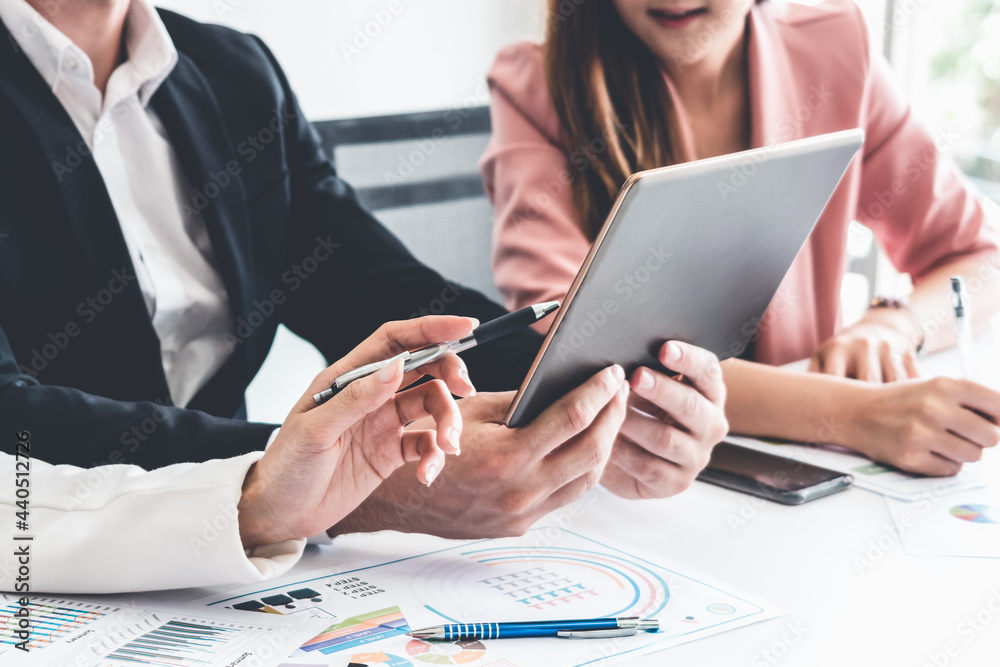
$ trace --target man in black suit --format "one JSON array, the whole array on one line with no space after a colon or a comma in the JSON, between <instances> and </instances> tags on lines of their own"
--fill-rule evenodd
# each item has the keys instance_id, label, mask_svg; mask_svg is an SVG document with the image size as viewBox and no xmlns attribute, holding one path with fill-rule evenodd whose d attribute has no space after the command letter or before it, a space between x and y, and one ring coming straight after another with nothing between
<instances>
[{"instance_id":1,"label":"man in black suit","mask_svg":"<svg viewBox=\"0 0 1000 667\"><path fill-rule=\"evenodd\" d=\"M339 358L385 321L409 318L434 303L446 312L488 320L504 312L485 297L449 283L419 262L358 203L349 185L337 177L271 52L256 38L147 7L144 0L26 0L44 15L0 27L0 207L0 434L30 429L37 458L80 466L127 463L148 467L232 456L264 447L276 426L244 421L243 394L268 353L279 322L315 345L329 361ZM513 432L499 425L511 395L484 393L463 400L463 451L431 489L416 488L412 472L394 475L334 532L394 529L458 536L520 533L541 515L574 499L601 478L615 492L628 496L669 495L687 487L725 431L721 374L714 356L691 346L672 345L660 357L689 380L683 384L654 371L651 385L632 376L633 401L618 436L590 427L604 406L586 386L571 405L549 410L528 427ZM526 330L463 354L479 390L509 390L520 384L541 340ZM166 67L131 67L158 29ZM0 0L0 16L27 16L23 0ZM203 303L189 312L171 293L201 291ZM153 218L166 209L179 214L177 229L164 231ZM574 437L553 443L552 432L569 419ZM154 187L157 173L177 188L173 199ZM162 138L159 155L135 137ZM94 154L101 141L118 142L114 151ZM111 106L124 90L131 105Z\"/></svg>"}]
</instances>

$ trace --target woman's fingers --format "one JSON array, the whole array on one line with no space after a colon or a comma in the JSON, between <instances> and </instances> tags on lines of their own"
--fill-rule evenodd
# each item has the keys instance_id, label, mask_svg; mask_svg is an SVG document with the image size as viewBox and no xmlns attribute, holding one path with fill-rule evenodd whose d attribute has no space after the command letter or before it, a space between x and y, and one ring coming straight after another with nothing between
<instances>
[{"instance_id":1,"label":"woman's fingers","mask_svg":"<svg viewBox=\"0 0 1000 667\"><path fill-rule=\"evenodd\" d=\"M975 462L982 458L983 448L950 432L939 435L931 446L930 450L941 457L959 464Z\"/></svg>"},{"instance_id":2,"label":"woman's fingers","mask_svg":"<svg viewBox=\"0 0 1000 667\"><path fill-rule=\"evenodd\" d=\"M460 440L463 423L460 410L443 382L437 379L423 384L401 392L395 396L396 422L395 427L401 427L418 419L428 416L432 418L436 426L436 443L445 453L460 454Z\"/></svg>"},{"instance_id":3,"label":"woman's fingers","mask_svg":"<svg viewBox=\"0 0 1000 667\"><path fill-rule=\"evenodd\" d=\"M440 473L445 464L445 453L436 445L436 432L431 430L404 431L401 440L401 449L404 461L419 461L417 468L417 479L428 487Z\"/></svg>"},{"instance_id":4,"label":"woman's fingers","mask_svg":"<svg viewBox=\"0 0 1000 667\"><path fill-rule=\"evenodd\" d=\"M846 348L838 345L829 347L823 352L821 352L820 365L820 372L840 377L846 377L848 368L848 354Z\"/></svg>"},{"instance_id":5,"label":"woman's fingers","mask_svg":"<svg viewBox=\"0 0 1000 667\"><path fill-rule=\"evenodd\" d=\"M1000 440L1000 429L990 421L974 411L960 407L958 407L947 421L946 426L949 431L977 446L983 448L996 446Z\"/></svg>"},{"instance_id":6,"label":"woman's fingers","mask_svg":"<svg viewBox=\"0 0 1000 667\"><path fill-rule=\"evenodd\" d=\"M426 316L408 320L396 321L385 323L363 342L344 358L359 365L436 343L459 339L469 334L480 323L474 318L451 316Z\"/></svg>"},{"instance_id":7,"label":"woman's fingers","mask_svg":"<svg viewBox=\"0 0 1000 667\"><path fill-rule=\"evenodd\" d=\"M700 440L676 425L668 423L640 411L629 409L620 431L621 435L633 443L640 443L640 447L653 456L671 462L680 467L700 470L705 464L710 452L705 452L705 447L700 445ZM636 468L629 468L629 472L636 472Z\"/></svg>"},{"instance_id":8,"label":"woman's fingers","mask_svg":"<svg viewBox=\"0 0 1000 667\"><path fill-rule=\"evenodd\" d=\"M907 378L913 379L919 377L919 370L917 366L916 354L913 348L908 347L903 353L903 369L905 370Z\"/></svg>"},{"instance_id":9,"label":"woman's fingers","mask_svg":"<svg viewBox=\"0 0 1000 667\"><path fill-rule=\"evenodd\" d=\"M719 407L694 388L667 376L643 367L631 375L630 386L637 396L650 402L675 422L692 433L699 435L713 425L713 418ZM653 437L643 437L635 442L659 442L661 438L652 434L646 434ZM652 418L649 423L661 421Z\"/></svg>"},{"instance_id":10,"label":"woman's fingers","mask_svg":"<svg viewBox=\"0 0 1000 667\"><path fill-rule=\"evenodd\" d=\"M669 341L660 348L658 360L667 368L684 376L703 396L716 405L723 405L725 398L725 387L721 367L716 356L705 349L681 342L675 341Z\"/></svg>"},{"instance_id":11,"label":"woman's fingers","mask_svg":"<svg viewBox=\"0 0 1000 667\"><path fill-rule=\"evenodd\" d=\"M445 383L452 394L463 397L476 395L476 390L470 378L466 364L461 358L452 353L448 353L433 362L420 367L406 374L403 380L402 386L406 387L416 382L426 375L441 379Z\"/></svg>"},{"instance_id":12,"label":"woman's fingers","mask_svg":"<svg viewBox=\"0 0 1000 667\"><path fill-rule=\"evenodd\" d=\"M477 319L452 316L428 316L410 320L390 322L383 325L347 355L319 373L294 408L302 413L315 407L313 395L332 387L336 379L347 372L369 364L389 359L406 351L411 351L431 344L460 339L470 333L478 324ZM447 371L449 385L457 395L468 395L472 384L461 377L460 369L449 361L449 365L439 368L442 375ZM421 370L416 370L407 375L406 383L413 383L435 366L429 364Z\"/></svg>"},{"instance_id":13,"label":"woman's fingers","mask_svg":"<svg viewBox=\"0 0 1000 667\"><path fill-rule=\"evenodd\" d=\"M398 389L403 377L403 360L396 360L372 375L357 380L348 385L324 404L315 408L314 416L323 421L325 432L339 435L372 413L377 411L389 401Z\"/></svg>"},{"instance_id":14,"label":"woman's fingers","mask_svg":"<svg viewBox=\"0 0 1000 667\"><path fill-rule=\"evenodd\" d=\"M887 383L897 381L906 377L905 373L901 368L897 360L891 345L886 341L882 341L879 345L878 351L882 380Z\"/></svg>"},{"instance_id":15,"label":"woman's fingers","mask_svg":"<svg viewBox=\"0 0 1000 667\"><path fill-rule=\"evenodd\" d=\"M935 452L926 452L919 461L917 465L911 467L911 471L920 473L929 476L953 476L959 473L962 468L962 464L941 455Z\"/></svg>"},{"instance_id":16,"label":"woman's fingers","mask_svg":"<svg viewBox=\"0 0 1000 667\"><path fill-rule=\"evenodd\" d=\"M882 367L880 355L877 347L867 344L867 341L862 341L860 345L855 345L854 358L855 370L854 377L858 380L875 383L882 383Z\"/></svg>"},{"instance_id":17,"label":"woman's fingers","mask_svg":"<svg viewBox=\"0 0 1000 667\"><path fill-rule=\"evenodd\" d=\"M365 448L363 459L383 478L407 461L419 460L416 473L423 484L430 484L443 468L445 453L459 454L462 425L462 417L457 405L442 381L435 380L388 396L382 405L365 416L363 424L355 424L357 446ZM427 416L436 428L404 430L405 424ZM365 378L349 385L346 390L371 379ZM315 412L329 410L327 403ZM400 363L398 378L402 376ZM398 442L398 448L392 444Z\"/></svg>"}]
</instances>

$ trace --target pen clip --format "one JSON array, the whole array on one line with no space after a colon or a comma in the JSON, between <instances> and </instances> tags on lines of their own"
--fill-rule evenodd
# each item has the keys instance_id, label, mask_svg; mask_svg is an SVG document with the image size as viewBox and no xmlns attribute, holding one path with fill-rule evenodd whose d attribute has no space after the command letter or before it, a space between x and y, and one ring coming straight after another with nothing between
<instances>
[{"instance_id":1,"label":"pen clip","mask_svg":"<svg viewBox=\"0 0 1000 667\"><path fill-rule=\"evenodd\" d=\"M557 636L563 638L585 639L612 638L634 636L639 632L635 627L629 628L594 629L566 630L558 630Z\"/></svg>"}]
</instances>

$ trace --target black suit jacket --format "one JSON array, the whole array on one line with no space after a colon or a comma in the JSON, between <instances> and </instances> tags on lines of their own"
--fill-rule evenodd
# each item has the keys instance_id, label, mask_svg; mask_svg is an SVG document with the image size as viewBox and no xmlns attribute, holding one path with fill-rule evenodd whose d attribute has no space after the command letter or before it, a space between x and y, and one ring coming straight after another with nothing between
<instances>
[{"instance_id":1,"label":"black suit jacket","mask_svg":"<svg viewBox=\"0 0 1000 667\"><path fill-rule=\"evenodd\" d=\"M5 28L0 24L0 395L0 436L4 450L13 450L15 431L30 430L35 457L50 462L89 466L106 463L132 463L151 468L173 463L231 456L262 447L274 426L241 421L244 391L268 354L279 322L314 344L331 361L341 357L385 321L405 319L429 310L491 319L504 311L479 294L451 284L419 262L359 204L350 186L337 176L270 51L255 37L160 11L179 54L179 63L152 99L192 189L190 206L202 213L235 318L231 357L185 409L172 407L161 360L159 342L148 315L121 230L99 170L69 116ZM463 354L480 390L516 388L538 348L541 337L528 330Z\"/></svg>"}]
</instances>

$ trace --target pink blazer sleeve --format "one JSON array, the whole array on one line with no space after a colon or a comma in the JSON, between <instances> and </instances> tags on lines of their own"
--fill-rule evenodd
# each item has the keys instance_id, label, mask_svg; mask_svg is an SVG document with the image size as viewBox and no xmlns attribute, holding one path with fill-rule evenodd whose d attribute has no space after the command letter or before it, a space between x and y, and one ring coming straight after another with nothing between
<instances>
[{"instance_id":1,"label":"pink blazer sleeve","mask_svg":"<svg viewBox=\"0 0 1000 667\"><path fill-rule=\"evenodd\" d=\"M987 222L982 205L953 162L942 153L951 148L955 138L943 132L933 136L914 116L909 106L895 89L885 60L877 57L873 58L868 80L866 138L858 198L857 218L875 233L897 270L910 274L915 282L931 270L958 257L997 250L997 231Z\"/></svg>"},{"instance_id":2,"label":"pink blazer sleeve","mask_svg":"<svg viewBox=\"0 0 1000 667\"><path fill-rule=\"evenodd\" d=\"M573 173L565 150L559 139L558 122L545 86L539 46L521 42L501 52L490 73L492 137L480 164L485 188L495 207L495 222L493 234L493 277L504 297L507 308L514 309L542 301L563 299L592 245L583 231L574 207L571 183ZM534 326L544 334L553 318L548 318Z\"/></svg>"}]
</instances>

